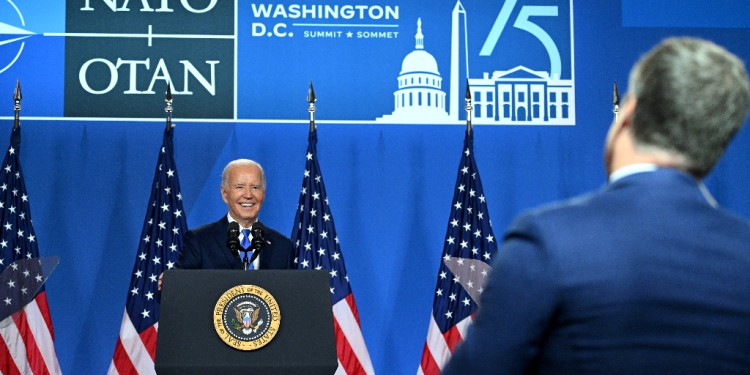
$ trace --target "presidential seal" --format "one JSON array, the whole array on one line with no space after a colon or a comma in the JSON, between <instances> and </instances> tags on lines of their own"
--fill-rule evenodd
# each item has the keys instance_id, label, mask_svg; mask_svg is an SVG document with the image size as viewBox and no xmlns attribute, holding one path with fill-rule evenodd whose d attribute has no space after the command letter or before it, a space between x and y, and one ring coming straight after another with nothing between
<instances>
[{"instance_id":1,"label":"presidential seal","mask_svg":"<svg viewBox=\"0 0 750 375\"><path fill-rule=\"evenodd\" d=\"M277 303L273 296L264 289L254 285L239 285L228 290L220 297L215 306L214 313L214 326L219 337L227 344L239 350L256 350L268 344L274 337L278 331L280 323L280 311Z\"/></svg>"}]
</instances>

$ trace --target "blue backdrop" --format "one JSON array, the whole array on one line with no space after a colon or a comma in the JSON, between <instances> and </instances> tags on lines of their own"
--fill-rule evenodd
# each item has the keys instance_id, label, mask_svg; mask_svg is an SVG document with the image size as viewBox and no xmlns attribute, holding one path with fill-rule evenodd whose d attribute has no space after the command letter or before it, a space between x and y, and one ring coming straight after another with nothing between
<instances>
[{"instance_id":1,"label":"blue backdrop","mask_svg":"<svg viewBox=\"0 0 750 375\"><path fill-rule=\"evenodd\" d=\"M239 157L257 160L267 170L268 188L261 221L290 236L303 175L308 131L305 96L309 79L314 79L318 101L318 155L350 280L357 300L363 333L377 374L415 374L426 335L465 129L462 125L389 124L375 122L375 118L392 112L401 59L414 49L416 18L422 17L425 48L437 61L446 94L449 90L451 12L455 3L447 0L400 3L399 20L356 20L365 23L397 23L398 39L358 41L346 47L332 39L307 43L302 34L304 27L287 22L296 39L252 39L253 17L250 2L238 5L236 116L223 120L180 119L188 97L175 95L175 155L189 228L213 221L227 213L219 193L220 173L226 163ZM0 139L10 135L12 124L12 94L17 76L24 88L21 155L41 255L59 255L62 261L46 285L56 336L56 347L64 374L105 374L115 347L164 127L163 116L163 81L150 100L154 106L143 116L108 118L101 115L66 117L66 102L78 99L65 96L66 38L41 34L65 32L65 7L59 0L40 7L37 1L14 1L25 18L23 26L7 0L0 1L0 23L34 31L15 63L19 42L0 44L0 92L5 104L0 103ZM573 1L520 1L511 18L521 5L556 5L567 18L572 7L573 37L559 45L564 74L575 75L575 126L534 126L476 125L475 152L494 229L498 237L521 210L602 187L606 179L601 159L603 139L612 118L612 81L616 80L624 94L630 67L644 52L667 36L688 35L709 38L750 62L748 23L734 16L748 13L745 2L706 8L703 1L613 1L579 0ZM512 48L528 45L543 62L531 69L549 71L549 58L535 40L512 39L502 54L516 54L518 58L487 63L478 53L504 2L481 3L466 0L471 78L481 77L481 73L533 64L535 59ZM720 205L750 218L750 201L746 195L750 184L750 129L743 129L706 182ZM566 28L537 21L559 36ZM144 85L148 86L157 62L153 57ZM127 89L128 81L122 77L115 92ZM121 95L106 105L124 106ZM91 6L107 9L103 1L91 0ZM175 81L183 79L181 70L171 73ZM196 81L190 82L195 91L203 90ZM131 1L133 15L141 3ZM207 64L198 68L208 78ZM80 9L85 0L72 2Z\"/></svg>"}]
</instances>

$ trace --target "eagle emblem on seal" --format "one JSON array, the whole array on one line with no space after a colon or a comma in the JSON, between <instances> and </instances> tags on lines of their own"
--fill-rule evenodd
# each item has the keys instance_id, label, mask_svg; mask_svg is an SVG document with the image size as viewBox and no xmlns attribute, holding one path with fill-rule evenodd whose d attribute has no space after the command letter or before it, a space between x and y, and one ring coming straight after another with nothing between
<instances>
[{"instance_id":1,"label":"eagle emblem on seal","mask_svg":"<svg viewBox=\"0 0 750 375\"><path fill-rule=\"evenodd\" d=\"M233 322L233 328L245 334L255 333L264 323L262 319L259 320L259 316L260 310L257 305L248 301L240 303L233 307L237 320Z\"/></svg>"}]
</instances>

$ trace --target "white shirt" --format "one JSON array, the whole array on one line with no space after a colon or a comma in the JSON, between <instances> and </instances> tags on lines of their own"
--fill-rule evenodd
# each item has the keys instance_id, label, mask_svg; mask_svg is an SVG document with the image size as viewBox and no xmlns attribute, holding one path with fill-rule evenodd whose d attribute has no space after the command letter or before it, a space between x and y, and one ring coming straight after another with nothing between
<instances>
[{"instance_id":1,"label":"white shirt","mask_svg":"<svg viewBox=\"0 0 750 375\"><path fill-rule=\"evenodd\" d=\"M610 184L615 182L627 176L639 173L650 172L656 171L659 167L655 164L649 163L638 163L634 164L631 164L620 168L610 174L609 179Z\"/></svg>"},{"instance_id":2,"label":"white shirt","mask_svg":"<svg viewBox=\"0 0 750 375\"><path fill-rule=\"evenodd\" d=\"M241 243L244 238L244 235L243 230L246 229L250 230L252 228L245 228L240 224L238 223L240 230L239 239ZM259 262L260 258L258 257L253 261L252 266L253 264L253 270L255 270L259 269ZM228 212L227 217L229 223L236 222L236 221ZM252 232L249 232L249 236L248 240L252 242ZM241 253L240 254L241 260L245 254ZM248 257L252 257L251 253L248 253Z\"/></svg>"}]
</instances>

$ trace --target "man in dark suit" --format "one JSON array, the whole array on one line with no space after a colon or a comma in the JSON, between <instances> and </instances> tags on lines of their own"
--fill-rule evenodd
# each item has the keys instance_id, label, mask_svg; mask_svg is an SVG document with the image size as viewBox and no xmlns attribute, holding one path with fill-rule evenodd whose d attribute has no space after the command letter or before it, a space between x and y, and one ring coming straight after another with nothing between
<instances>
[{"instance_id":1,"label":"man in dark suit","mask_svg":"<svg viewBox=\"0 0 750 375\"><path fill-rule=\"evenodd\" d=\"M247 159L239 159L231 162L226 166L222 174L221 195L228 208L228 214L217 221L190 230L185 233L183 245L176 266L182 269L243 269L243 264L239 254L233 254L227 246L228 230L229 222L236 221L240 227L240 240L244 243L244 237L248 235L248 244L253 235L249 230L256 221L265 197L266 183L264 171L258 163ZM294 269L293 259L294 252L291 240L271 228L263 227L263 236L266 244L253 264L252 269Z\"/></svg>"},{"instance_id":2,"label":"man in dark suit","mask_svg":"<svg viewBox=\"0 0 750 375\"><path fill-rule=\"evenodd\" d=\"M748 77L742 62L724 49L702 39L667 39L642 58L631 71L629 89L620 119L611 126L605 145L605 163L610 182L602 191L525 213L509 228L481 299L480 309L464 340L443 370L443 375L470 374L750 374L750 223L719 208L700 180L707 175L745 119L748 107Z\"/></svg>"}]
</instances>

